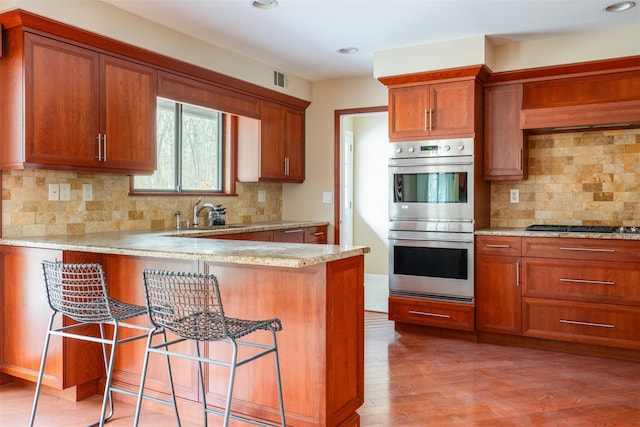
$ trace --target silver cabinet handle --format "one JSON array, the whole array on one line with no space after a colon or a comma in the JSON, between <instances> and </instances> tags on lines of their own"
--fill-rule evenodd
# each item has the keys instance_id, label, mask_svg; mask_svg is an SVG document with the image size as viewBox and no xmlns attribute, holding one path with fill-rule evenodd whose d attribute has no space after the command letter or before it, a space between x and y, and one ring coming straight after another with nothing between
<instances>
[{"instance_id":1,"label":"silver cabinet handle","mask_svg":"<svg viewBox=\"0 0 640 427\"><path fill-rule=\"evenodd\" d=\"M97 141L98 149L98 154L97 159L98 161L102 161L102 148L101 137L102 139L101 133L98 133L98 135L96 138L98 142Z\"/></svg>"},{"instance_id":2,"label":"silver cabinet handle","mask_svg":"<svg viewBox=\"0 0 640 427\"><path fill-rule=\"evenodd\" d=\"M562 282L579 283L592 284L611 285L615 285L615 282L611 281L599 281L595 280L577 279L563 278L558 279Z\"/></svg>"},{"instance_id":3,"label":"silver cabinet handle","mask_svg":"<svg viewBox=\"0 0 640 427\"><path fill-rule=\"evenodd\" d=\"M289 176L289 158L287 157L285 157L284 160L285 171L284 172L285 176Z\"/></svg>"},{"instance_id":4,"label":"silver cabinet handle","mask_svg":"<svg viewBox=\"0 0 640 427\"><path fill-rule=\"evenodd\" d=\"M106 162L107 160L107 137L106 132L103 136L103 145L104 143L103 150L103 162Z\"/></svg>"},{"instance_id":5,"label":"silver cabinet handle","mask_svg":"<svg viewBox=\"0 0 640 427\"><path fill-rule=\"evenodd\" d=\"M428 130L427 121L427 109L424 109L423 126L423 130Z\"/></svg>"},{"instance_id":6,"label":"silver cabinet handle","mask_svg":"<svg viewBox=\"0 0 640 427\"><path fill-rule=\"evenodd\" d=\"M516 263L516 286L519 287L520 285L520 263L518 260Z\"/></svg>"},{"instance_id":7,"label":"silver cabinet handle","mask_svg":"<svg viewBox=\"0 0 640 427\"><path fill-rule=\"evenodd\" d=\"M433 122L433 115L434 113L432 109L429 109L429 131L433 130L432 124Z\"/></svg>"},{"instance_id":8,"label":"silver cabinet handle","mask_svg":"<svg viewBox=\"0 0 640 427\"><path fill-rule=\"evenodd\" d=\"M314 236L320 236L326 234L323 232L316 232L315 231Z\"/></svg>"},{"instance_id":9,"label":"silver cabinet handle","mask_svg":"<svg viewBox=\"0 0 640 427\"><path fill-rule=\"evenodd\" d=\"M583 248L565 247L561 247L558 249L562 250L571 251L575 251L596 252L615 252L615 250L613 249L609 249L589 248Z\"/></svg>"},{"instance_id":10,"label":"silver cabinet handle","mask_svg":"<svg viewBox=\"0 0 640 427\"><path fill-rule=\"evenodd\" d=\"M449 315L433 313L417 311L410 310L408 313L411 314L426 316L436 317L443 318L451 318L451 316Z\"/></svg>"},{"instance_id":11,"label":"silver cabinet handle","mask_svg":"<svg viewBox=\"0 0 640 427\"><path fill-rule=\"evenodd\" d=\"M492 248L508 248L512 247L510 245L494 244L486 244L485 247Z\"/></svg>"},{"instance_id":12,"label":"silver cabinet handle","mask_svg":"<svg viewBox=\"0 0 640 427\"><path fill-rule=\"evenodd\" d=\"M596 323L578 321L561 319L559 321L560 323L577 325L586 326L590 326L604 328L615 328L615 325L610 324Z\"/></svg>"},{"instance_id":13,"label":"silver cabinet handle","mask_svg":"<svg viewBox=\"0 0 640 427\"><path fill-rule=\"evenodd\" d=\"M285 230L283 231L285 234L296 233L304 232L304 230L302 229L295 229L291 230Z\"/></svg>"}]
</instances>

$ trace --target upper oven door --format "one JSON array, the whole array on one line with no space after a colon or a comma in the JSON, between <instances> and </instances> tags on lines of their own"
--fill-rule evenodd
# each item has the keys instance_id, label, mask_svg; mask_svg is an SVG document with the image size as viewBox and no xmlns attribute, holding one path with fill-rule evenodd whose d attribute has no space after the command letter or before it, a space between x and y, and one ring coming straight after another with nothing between
<instances>
[{"instance_id":1,"label":"upper oven door","mask_svg":"<svg viewBox=\"0 0 640 427\"><path fill-rule=\"evenodd\" d=\"M445 220L464 221L473 220L474 216L473 201L473 156L463 156L459 157L391 159L389 165L389 217L391 221L398 220Z\"/></svg>"}]
</instances>

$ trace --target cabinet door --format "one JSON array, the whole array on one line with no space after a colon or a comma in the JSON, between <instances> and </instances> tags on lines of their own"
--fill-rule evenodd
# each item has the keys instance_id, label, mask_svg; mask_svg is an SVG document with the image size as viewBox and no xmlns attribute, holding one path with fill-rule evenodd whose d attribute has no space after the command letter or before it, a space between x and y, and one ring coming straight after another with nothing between
<instances>
[{"instance_id":1,"label":"cabinet door","mask_svg":"<svg viewBox=\"0 0 640 427\"><path fill-rule=\"evenodd\" d=\"M516 257L492 256L476 256L475 276L476 286L475 292L476 302L476 321L478 330L483 331L517 335L521 335L521 292L520 288L519 267L520 258Z\"/></svg>"},{"instance_id":2,"label":"cabinet door","mask_svg":"<svg viewBox=\"0 0 640 427\"><path fill-rule=\"evenodd\" d=\"M523 132L520 128L520 112L522 105L522 84L512 84L485 88L484 97L484 139L485 143L484 162L484 179L522 179L526 177L526 155Z\"/></svg>"},{"instance_id":3,"label":"cabinet door","mask_svg":"<svg viewBox=\"0 0 640 427\"><path fill-rule=\"evenodd\" d=\"M428 116L429 95L428 86L413 86L407 87L393 88L389 89L389 134L391 139L405 140L414 137L423 137L428 136Z\"/></svg>"},{"instance_id":4,"label":"cabinet door","mask_svg":"<svg viewBox=\"0 0 640 427\"><path fill-rule=\"evenodd\" d=\"M98 89L99 69L99 55L95 52L43 37L26 33L25 38L25 156L26 163L53 165L91 167L98 167L97 148L99 97Z\"/></svg>"},{"instance_id":5,"label":"cabinet door","mask_svg":"<svg viewBox=\"0 0 640 427\"><path fill-rule=\"evenodd\" d=\"M261 128L260 151L260 179L269 180L280 180L284 177L285 159L283 138L284 138L283 132L284 110L278 105L266 102L263 102L261 106Z\"/></svg>"},{"instance_id":6,"label":"cabinet door","mask_svg":"<svg viewBox=\"0 0 640 427\"><path fill-rule=\"evenodd\" d=\"M304 124L305 117L304 112L287 109L285 112L285 141L286 145L285 154L286 163L285 174L285 180L289 182L303 182L305 177L305 122Z\"/></svg>"},{"instance_id":7,"label":"cabinet door","mask_svg":"<svg viewBox=\"0 0 640 427\"><path fill-rule=\"evenodd\" d=\"M474 87L476 83L472 80L435 84L430 85L429 90L429 95L430 109L427 126L432 137L473 135L474 131L475 105Z\"/></svg>"},{"instance_id":8,"label":"cabinet door","mask_svg":"<svg viewBox=\"0 0 640 427\"><path fill-rule=\"evenodd\" d=\"M155 133L156 107L156 72L151 68L134 63L107 56L101 56L102 80L102 96L101 127L103 135L102 148L103 161L106 167L113 169L119 169L129 171L145 171L152 172L156 167L156 137Z\"/></svg>"}]
</instances>

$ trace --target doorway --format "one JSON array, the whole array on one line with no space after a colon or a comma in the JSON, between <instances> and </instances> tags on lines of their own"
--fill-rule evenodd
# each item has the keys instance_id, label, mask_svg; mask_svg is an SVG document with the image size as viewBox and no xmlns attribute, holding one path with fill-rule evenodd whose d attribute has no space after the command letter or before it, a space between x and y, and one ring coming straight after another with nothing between
<instances>
[{"instance_id":1,"label":"doorway","mask_svg":"<svg viewBox=\"0 0 640 427\"><path fill-rule=\"evenodd\" d=\"M335 176L334 180L335 202L334 218L335 230L334 242L342 244L367 246L371 248L371 252L365 256L365 309L371 311L388 312L388 245L387 240L388 218L388 188L387 177L388 141L388 123L387 106L370 108L339 110L335 112Z\"/></svg>"}]
</instances>

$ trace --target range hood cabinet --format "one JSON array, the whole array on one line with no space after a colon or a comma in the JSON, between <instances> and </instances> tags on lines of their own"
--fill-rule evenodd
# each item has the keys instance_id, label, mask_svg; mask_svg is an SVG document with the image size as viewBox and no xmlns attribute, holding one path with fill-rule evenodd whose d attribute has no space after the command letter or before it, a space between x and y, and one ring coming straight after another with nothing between
<instances>
[{"instance_id":1,"label":"range hood cabinet","mask_svg":"<svg viewBox=\"0 0 640 427\"><path fill-rule=\"evenodd\" d=\"M545 129L560 130L608 128L640 128L640 70L565 78L523 83L523 102L520 114L520 127L524 130L540 130Z\"/></svg>"}]
</instances>

